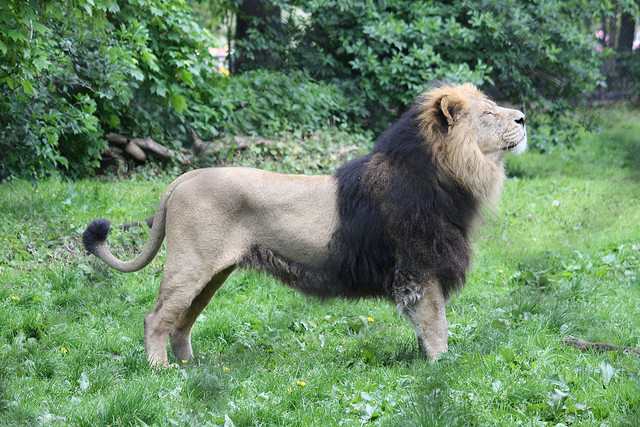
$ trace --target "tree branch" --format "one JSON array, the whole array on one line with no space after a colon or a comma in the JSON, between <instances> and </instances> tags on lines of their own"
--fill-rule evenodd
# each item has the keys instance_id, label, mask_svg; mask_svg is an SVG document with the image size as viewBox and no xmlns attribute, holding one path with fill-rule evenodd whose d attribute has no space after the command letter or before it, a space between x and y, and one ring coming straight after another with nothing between
<instances>
[{"instance_id":1,"label":"tree branch","mask_svg":"<svg viewBox=\"0 0 640 427\"><path fill-rule=\"evenodd\" d=\"M605 343L597 343L589 342L577 339L565 338L562 341L562 345L574 347L582 351L587 351L592 350L598 352L618 351L634 353L640 356L640 349L635 347L619 346L611 344Z\"/></svg>"}]
</instances>

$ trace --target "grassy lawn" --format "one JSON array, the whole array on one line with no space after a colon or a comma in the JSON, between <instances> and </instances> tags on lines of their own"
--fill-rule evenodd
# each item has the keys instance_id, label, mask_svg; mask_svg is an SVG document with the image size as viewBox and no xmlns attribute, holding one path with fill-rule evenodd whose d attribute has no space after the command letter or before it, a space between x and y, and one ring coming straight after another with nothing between
<instances>
[{"instance_id":1,"label":"grassy lawn","mask_svg":"<svg viewBox=\"0 0 640 427\"><path fill-rule=\"evenodd\" d=\"M85 253L74 238L93 219L104 216L119 225L152 215L158 198L172 177L140 173L127 180L99 179L72 183L52 178L35 186L19 180L0 184L0 425L330 425L380 424L385 425L640 425L640 356L621 352L587 353L561 345L564 337L640 348L640 114L628 111L604 111L603 133L582 136L572 149L560 149L548 154L530 152L509 162L510 175L499 211L489 216L475 237L475 262L467 286L448 305L450 351L435 364L422 358L411 326L386 302L373 300L354 303L339 300L322 303L300 295L260 273L235 272L198 320L192 339L196 360L166 370L149 369L144 355L142 318L154 302L163 266L163 253L144 270L129 275L115 272ZM110 241L119 256L128 258L142 247L148 230L113 231Z\"/></svg>"}]
</instances>

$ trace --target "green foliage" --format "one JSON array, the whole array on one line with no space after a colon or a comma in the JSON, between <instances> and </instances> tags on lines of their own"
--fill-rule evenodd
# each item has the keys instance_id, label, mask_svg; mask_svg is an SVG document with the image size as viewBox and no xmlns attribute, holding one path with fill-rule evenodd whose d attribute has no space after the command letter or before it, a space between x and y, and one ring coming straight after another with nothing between
<instances>
[{"instance_id":1,"label":"green foliage","mask_svg":"<svg viewBox=\"0 0 640 427\"><path fill-rule=\"evenodd\" d=\"M152 43L143 36L149 30L135 25L133 18L126 24L116 23L114 17L122 16L121 5L128 13L128 3L103 0L90 3L69 0L61 2L10 1L3 11L2 29L5 60L0 65L0 92L2 96L0 147L0 179L10 175L38 177L61 166L74 176L86 174L96 166L102 148L106 148L106 142L101 138L105 131L119 128L124 117L131 120L141 127L149 127L149 118L144 111L145 105L133 116L126 108L131 104L142 106L135 100L139 86L136 82L145 81L145 76L140 68L140 59L150 55L145 43ZM173 7L178 16L184 17L188 11L182 2L176 1L165 7ZM179 28L184 22L171 22L171 29ZM180 31L174 37L176 46L180 41ZM149 2L132 2L141 8ZM165 79L173 79L174 75L165 75ZM153 104L164 105L156 99Z\"/></svg>"},{"instance_id":2,"label":"green foliage","mask_svg":"<svg viewBox=\"0 0 640 427\"><path fill-rule=\"evenodd\" d=\"M185 114L189 119L194 129L204 138L214 137L221 133L244 133L271 136L283 131L299 130L310 131L336 126L348 127L347 112L354 110L352 105L335 85L313 82L305 73L293 72L286 75L278 72L262 71L251 71L231 77L218 77L211 83L201 88L199 93L192 93L193 100Z\"/></svg>"},{"instance_id":3,"label":"green foliage","mask_svg":"<svg viewBox=\"0 0 640 427\"><path fill-rule=\"evenodd\" d=\"M317 174L330 174L347 161L368 151L372 145L372 141L364 135L351 135L343 131L333 130L305 133L300 131L280 133L275 139L269 140L262 144L254 144L243 150L233 145L222 149L214 155L207 156L201 161L203 166L244 166L276 171L281 173L304 174L310 175Z\"/></svg>"},{"instance_id":4,"label":"green foliage","mask_svg":"<svg viewBox=\"0 0 640 427\"><path fill-rule=\"evenodd\" d=\"M98 139L102 132L97 115L98 104L108 91L121 92L126 86L120 71L126 58L121 58L122 52L110 51L111 41L105 33L104 20L107 12L119 8L113 1L99 1L91 5L73 1L40 3L33 1L10 1L4 3L0 21L0 50L3 56L0 68L0 180L10 174L27 176L39 176L60 166L67 168L74 174L84 172L94 164L99 152L104 146Z\"/></svg>"},{"instance_id":5,"label":"green foliage","mask_svg":"<svg viewBox=\"0 0 640 427\"><path fill-rule=\"evenodd\" d=\"M25 176L35 179L59 169L74 177L87 175L99 164L100 150L108 147L102 135L110 131L124 132L132 136L147 137L178 149L188 137L187 129L194 129L204 139L227 132L269 135L285 130L322 128L347 123L345 111L353 109L334 85L316 84L302 72L285 75L279 73L257 72L231 77L214 73L208 48L212 39L208 32L198 26L184 0L120 0L43 2L5 1L0 18L0 112L0 180L10 175Z\"/></svg>"},{"instance_id":6,"label":"green foliage","mask_svg":"<svg viewBox=\"0 0 640 427\"><path fill-rule=\"evenodd\" d=\"M252 37L239 47L244 55L268 50L278 58L274 66L283 69L306 69L313 77L337 84L346 94L369 112L368 127L378 130L385 127L389 119L402 110L434 80L467 81L482 85L498 98L520 105L533 119L533 129L539 121L552 120L556 125L554 131L555 143L568 143L575 134L576 116L580 116L579 102L586 92L593 89L599 77L599 62L589 30L584 27L582 16L574 18L576 2L557 2L546 0L531 3L508 0L491 1L437 2L310 0L279 2L289 14L287 31L251 33ZM542 140L533 132L532 145L540 144ZM537 115L547 115L551 119L537 119ZM305 14L301 16L293 6L300 8Z\"/></svg>"}]
</instances>

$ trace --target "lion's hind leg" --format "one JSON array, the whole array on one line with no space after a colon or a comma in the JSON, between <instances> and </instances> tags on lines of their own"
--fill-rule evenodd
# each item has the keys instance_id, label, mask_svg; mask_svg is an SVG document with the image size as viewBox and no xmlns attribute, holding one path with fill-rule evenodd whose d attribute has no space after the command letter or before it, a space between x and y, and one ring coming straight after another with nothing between
<instances>
[{"instance_id":1,"label":"lion's hind leg","mask_svg":"<svg viewBox=\"0 0 640 427\"><path fill-rule=\"evenodd\" d=\"M189 323L193 323L198 314L202 311L219 286L221 286L224 280L214 281L221 278L220 273L225 272L236 264L232 261L219 268L209 265L196 254L188 254L182 253L178 256L172 257L172 252L168 247L166 264L157 298L153 307L144 319L145 347L150 365L168 365L166 344L169 334L177 327L175 341L177 345L179 361L188 358L191 352L190 345L186 345L190 328Z\"/></svg>"},{"instance_id":2,"label":"lion's hind leg","mask_svg":"<svg viewBox=\"0 0 640 427\"><path fill-rule=\"evenodd\" d=\"M191 329L197 318L208 304L217 291L224 283L235 267L229 267L215 275L195 298L187 309L182 314L171 331L170 336L171 349L176 357L179 361L193 359L193 353L191 343Z\"/></svg>"}]
</instances>

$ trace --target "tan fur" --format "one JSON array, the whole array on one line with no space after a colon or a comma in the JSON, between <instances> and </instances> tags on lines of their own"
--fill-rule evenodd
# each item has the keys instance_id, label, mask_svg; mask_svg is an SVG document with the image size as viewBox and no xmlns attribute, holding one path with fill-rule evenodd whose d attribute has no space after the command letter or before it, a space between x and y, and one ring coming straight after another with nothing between
<instances>
[{"instance_id":1,"label":"tan fur","mask_svg":"<svg viewBox=\"0 0 640 427\"><path fill-rule=\"evenodd\" d=\"M320 269L329 255L329 243L339 224L336 180L331 176L310 176L286 175L245 168L211 168L189 172L172 183L161 198L148 242L141 254L131 261L123 262L114 257L104 240L91 246L92 252L111 266L122 271L135 271L147 265L155 255L166 234L166 264L156 303L145 318L145 347L151 364L167 365L166 340L170 335L172 349L178 360L188 359L193 356L190 339L191 329L197 317L254 244L266 248L294 263ZM515 121L525 119L521 112L498 107L472 85L444 86L421 97L420 132L433 146L437 162L443 173L452 175L485 204L495 205L504 177L502 154L508 151L522 152L526 144L526 130ZM400 308L414 325L420 344L428 357L434 359L447 349L447 332L444 296L437 282L424 283L418 300ZM381 169L377 169L378 175L367 179L372 186L381 185L390 177ZM517 140L520 145L509 148Z\"/></svg>"},{"instance_id":2,"label":"tan fur","mask_svg":"<svg viewBox=\"0 0 640 427\"><path fill-rule=\"evenodd\" d=\"M440 354L446 352L448 348L447 331L447 323L445 307L445 299L438 284L431 281L423 284L423 289L424 293L423 297L412 306L407 308L401 307L400 309L409 319L413 325L417 336L419 344L429 359L436 360Z\"/></svg>"},{"instance_id":3,"label":"tan fur","mask_svg":"<svg viewBox=\"0 0 640 427\"><path fill-rule=\"evenodd\" d=\"M445 172L454 176L471 191L487 208L494 208L497 204L505 177L503 155L505 148L512 143L519 142L516 148L515 154L521 154L526 148L526 129L515 121L521 118L524 123L524 115L519 111L500 107L490 100L472 84L467 83L459 86L445 86L431 91L426 94L423 101L424 108L420 116L421 130L425 138L433 143L434 150L438 153L435 158ZM439 119L440 114L444 115L448 123L448 130L444 133Z\"/></svg>"}]
</instances>

